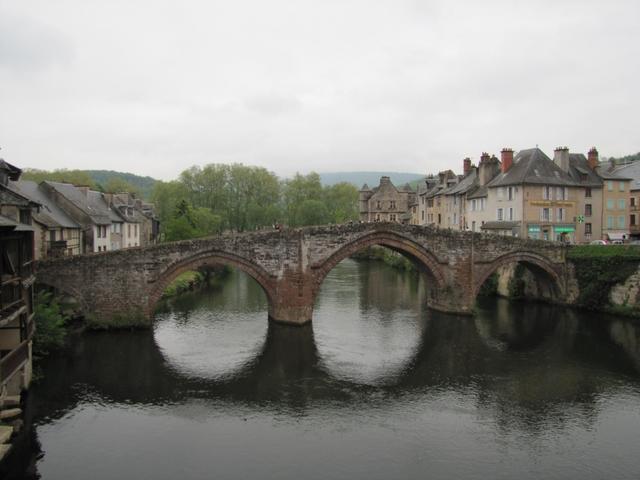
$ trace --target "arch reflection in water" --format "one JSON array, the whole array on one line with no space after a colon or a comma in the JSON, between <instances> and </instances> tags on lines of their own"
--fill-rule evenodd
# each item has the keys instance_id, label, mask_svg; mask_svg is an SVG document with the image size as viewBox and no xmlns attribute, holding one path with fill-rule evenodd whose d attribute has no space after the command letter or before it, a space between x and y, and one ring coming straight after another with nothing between
<instances>
[{"instance_id":1,"label":"arch reflection in water","mask_svg":"<svg viewBox=\"0 0 640 480\"><path fill-rule=\"evenodd\" d=\"M338 264L325 278L314 309L314 329L317 346L323 367L333 376L358 383L371 384L388 383L408 367L415 356L424 330L427 324L425 289L421 275L401 273L380 262L362 261L347 259Z\"/></svg>"},{"instance_id":2,"label":"arch reflection in water","mask_svg":"<svg viewBox=\"0 0 640 480\"><path fill-rule=\"evenodd\" d=\"M154 327L154 337L159 349L167 362L181 374L203 378L217 378L231 375L257 356L264 343L268 325L267 318L268 302L263 290L256 281L241 271L234 269L221 282L197 291L184 294L166 303L156 315Z\"/></svg>"}]
</instances>

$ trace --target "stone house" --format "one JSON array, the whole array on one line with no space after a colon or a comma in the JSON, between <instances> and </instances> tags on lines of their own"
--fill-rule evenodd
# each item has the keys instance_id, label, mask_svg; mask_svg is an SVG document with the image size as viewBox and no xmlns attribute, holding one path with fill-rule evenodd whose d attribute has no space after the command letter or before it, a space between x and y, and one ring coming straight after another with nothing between
<instances>
[{"instance_id":1,"label":"stone house","mask_svg":"<svg viewBox=\"0 0 640 480\"><path fill-rule=\"evenodd\" d=\"M35 249L34 256L35 260L46 258L80 254L82 247L82 231L79 224L68 215L49 198L36 182L22 180L10 183L15 190L40 205L39 210L32 215L34 231L34 245Z\"/></svg>"},{"instance_id":2,"label":"stone house","mask_svg":"<svg viewBox=\"0 0 640 480\"><path fill-rule=\"evenodd\" d=\"M613 172L623 177L632 179L629 186L629 190L630 194L629 199L629 230L631 238L635 240L640 240L640 161L636 161L629 164L616 166Z\"/></svg>"},{"instance_id":3,"label":"stone house","mask_svg":"<svg viewBox=\"0 0 640 480\"><path fill-rule=\"evenodd\" d=\"M410 223L411 219L411 213L410 206L415 203L416 194L408 184L400 189L395 187L388 176L382 176L379 185L371 190L366 184L360 189L359 196L360 220L363 222L385 222Z\"/></svg>"},{"instance_id":4,"label":"stone house","mask_svg":"<svg viewBox=\"0 0 640 480\"><path fill-rule=\"evenodd\" d=\"M450 170L438 172L437 181L432 188L428 190L424 193L426 213L426 225L430 225L439 228L446 228L446 222L447 204L445 203L444 192L458 183L458 177Z\"/></svg>"},{"instance_id":5,"label":"stone house","mask_svg":"<svg viewBox=\"0 0 640 480\"><path fill-rule=\"evenodd\" d=\"M565 148L556 149L553 161L537 148L521 150L514 159L513 150L503 149L501 157L501 172L487 184L488 189L487 204L488 210L496 215L493 222L483 225L482 229L515 236L552 240L575 242L578 198L580 187L569 175L569 151Z\"/></svg>"},{"instance_id":6,"label":"stone house","mask_svg":"<svg viewBox=\"0 0 640 480\"><path fill-rule=\"evenodd\" d=\"M577 192L577 203L576 242L583 243L593 240L601 239L602 231L602 220L601 211L603 188L603 179L598 175L597 168L599 164L597 150L593 147L588 154L588 159L582 154L569 154L569 174L574 181L582 187Z\"/></svg>"},{"instance_id":7,"label":"stone house","mask_svg":"<svg viewBox=\"0 0 640 480\"><path fill-rule=\"evenodd\" d=\"M32 339L35 328L33 317L33 287L35 280L33 269L34 232L32 224L32 214L37 211L38 204L12 189L9 182L19 180L21 173L20 169L0 159L0 409L29 385L31 379Z\"/></svg>"},{"instance_id":8,"label":"stone house","mask_svg":"<svg viewBox=\"0 0 640 480\"><path fill-rule=\"evenodd\" d=\"M468 230L480 232L485 224L494 220L493 212L489 212L487 205L488 191L487 184L496 176L500 173L501 165L499 160L494 156L492 156L487 153L483 153L477 168L477 176L473 186L469 190L466 195L466 209L465 216Z\"/></svg>"},{"instance_id":9,"label":"stone house","mask_svg":"<svg viewBox=\"0 0 640 480\"><path fill-rule=\"evenodd\" d=\"M629 226L630 214L630 202L631 196L632 178L623 176L621 172L614 171L612 165L608 168L601 165L598 169L598 173L604 183L602 191L602 239L613 241L625 241L629 239L631 235Z\"/></svg>"},{"instance_id":10,"label":"stone house","mask_svg":"<svg viewBox=\"0 0 640 480\"><path fill-rule=\"evenodd\" d=\"M40 185L47 196L54 202L68 215L82 227L82 253L107 251L111 249L111 232L112 216L101 192L92 191L87 187L49 181L44 181Z\"/></svg>"}]
</instances>

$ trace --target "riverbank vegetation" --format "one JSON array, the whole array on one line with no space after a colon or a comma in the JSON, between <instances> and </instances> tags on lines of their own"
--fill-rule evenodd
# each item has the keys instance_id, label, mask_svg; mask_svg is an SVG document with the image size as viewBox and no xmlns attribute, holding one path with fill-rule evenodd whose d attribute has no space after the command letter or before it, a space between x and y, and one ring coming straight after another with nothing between
<instances>
[{"instance_id":1,"label":"riverbank vegetation","mask_svg":"<svg viewBox=\"0 0 640 480\"><path fill-rule=\"evenodd\" d=\"M177 181L157 182L152 193L152 199L161 222L164 240L169 241L207 236L227 230L245 231L271 227L275 224L283 224L291 227L358 221L358 191L352 184L342 183L323 187L317 172L306 175L296 174L293 178L282 180L264 168L240 165L209 164L203 167L192 167L182 172Z\"/></svg>"},{"instance_id":2,"label":"riverbank vegetation","mask_svg":"<svg viewBox=\"0 0 640 480\"><path fill-rule=\"evenodd\" d=\"M590 245L572 247L568 252L567 257L573 266L579 289L578 305L591 310L602 310L614 313L635 316L640 316L640 306L637 298L625 298L621 304L612 304L610 300L612 289L617 285L622 285L633 275L638 272L640 265L640 247L628 245L614 245L608 246Z\"/></svg>"},{"instance_id":3,"label":"riverbank vegetation","mask_svg":"<svg viewBox=\"0 0 640 480\"><path fill-rule=\"evenodd\" d=\"M394 268L405 271L417 271L415 264L405 256L399 253L384 247L378 246L372 246L358 252L351 257L356 260L370 260L381 261Z\"/></svg>"},{"instance_id":4,"label":"riverbank vegetation","mask_svg":"<svg viewBox=\"0 0 640 480\"><path fill-rule=\"evenodd\" d=\"M36 295L34 303L34 319L36 327L33 339L33 355L36 359L44 357L55 351L60 349L64 346L67 333L67 323L69 318L64 312L58 298L54 296L52 292L41 291Z\"/></svg>"}]
</instances>

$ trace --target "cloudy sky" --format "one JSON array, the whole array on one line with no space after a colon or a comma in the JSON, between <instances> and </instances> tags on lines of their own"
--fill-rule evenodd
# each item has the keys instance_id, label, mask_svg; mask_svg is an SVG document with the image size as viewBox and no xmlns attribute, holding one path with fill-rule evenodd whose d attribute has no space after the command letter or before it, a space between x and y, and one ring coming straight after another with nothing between
<instances>
[{"instance_id":1,"label":"cloudy sky","mask_svg":"<svg viewBox=\"0 0 640 480\"><path fill-rule=\"evenodd\" d=\"M594 144L604 156L619 156L640 151L640 2L636 0L485 0L481 1L319 0L201 0L0 0L0 156L20 167L114 169L170 180L191 164L239 162L266 167L280 175L313 171L383 170L429 172L450 167L460 170L465 155L477 160L483 150L496 153L505 145L517 150L538 145L550 154L560 144L585 153Z\"/></svg>"}]
</instances>

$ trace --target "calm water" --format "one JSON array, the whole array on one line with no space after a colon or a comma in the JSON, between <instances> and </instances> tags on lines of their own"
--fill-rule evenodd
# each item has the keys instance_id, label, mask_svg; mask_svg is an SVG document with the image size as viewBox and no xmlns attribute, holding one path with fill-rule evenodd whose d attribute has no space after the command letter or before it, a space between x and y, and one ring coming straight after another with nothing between
<instances>
[{"instance_id":1,"label":"calm water","mask_svg":"<svg viewBox=\"0 0 640 480\"><path fill-rule=\"evenodd\" d=\"M629 322L536 304L512 304L496 300L484 302L475 318L440 315L425 309L421 280L378 263L357 263L348 259L336 267L326 279L316 306L313 327L283 327L266 322L266 298L256 283L242 274L231 274L220 287L184 295L158 315L153 332L88 334L79 339L67 355L47 361L43 379L29 394L26 428L4 478L40 475L45 479L345 479L634 478L640 478L640 329Z\"/></svg>"}]
</instances>

